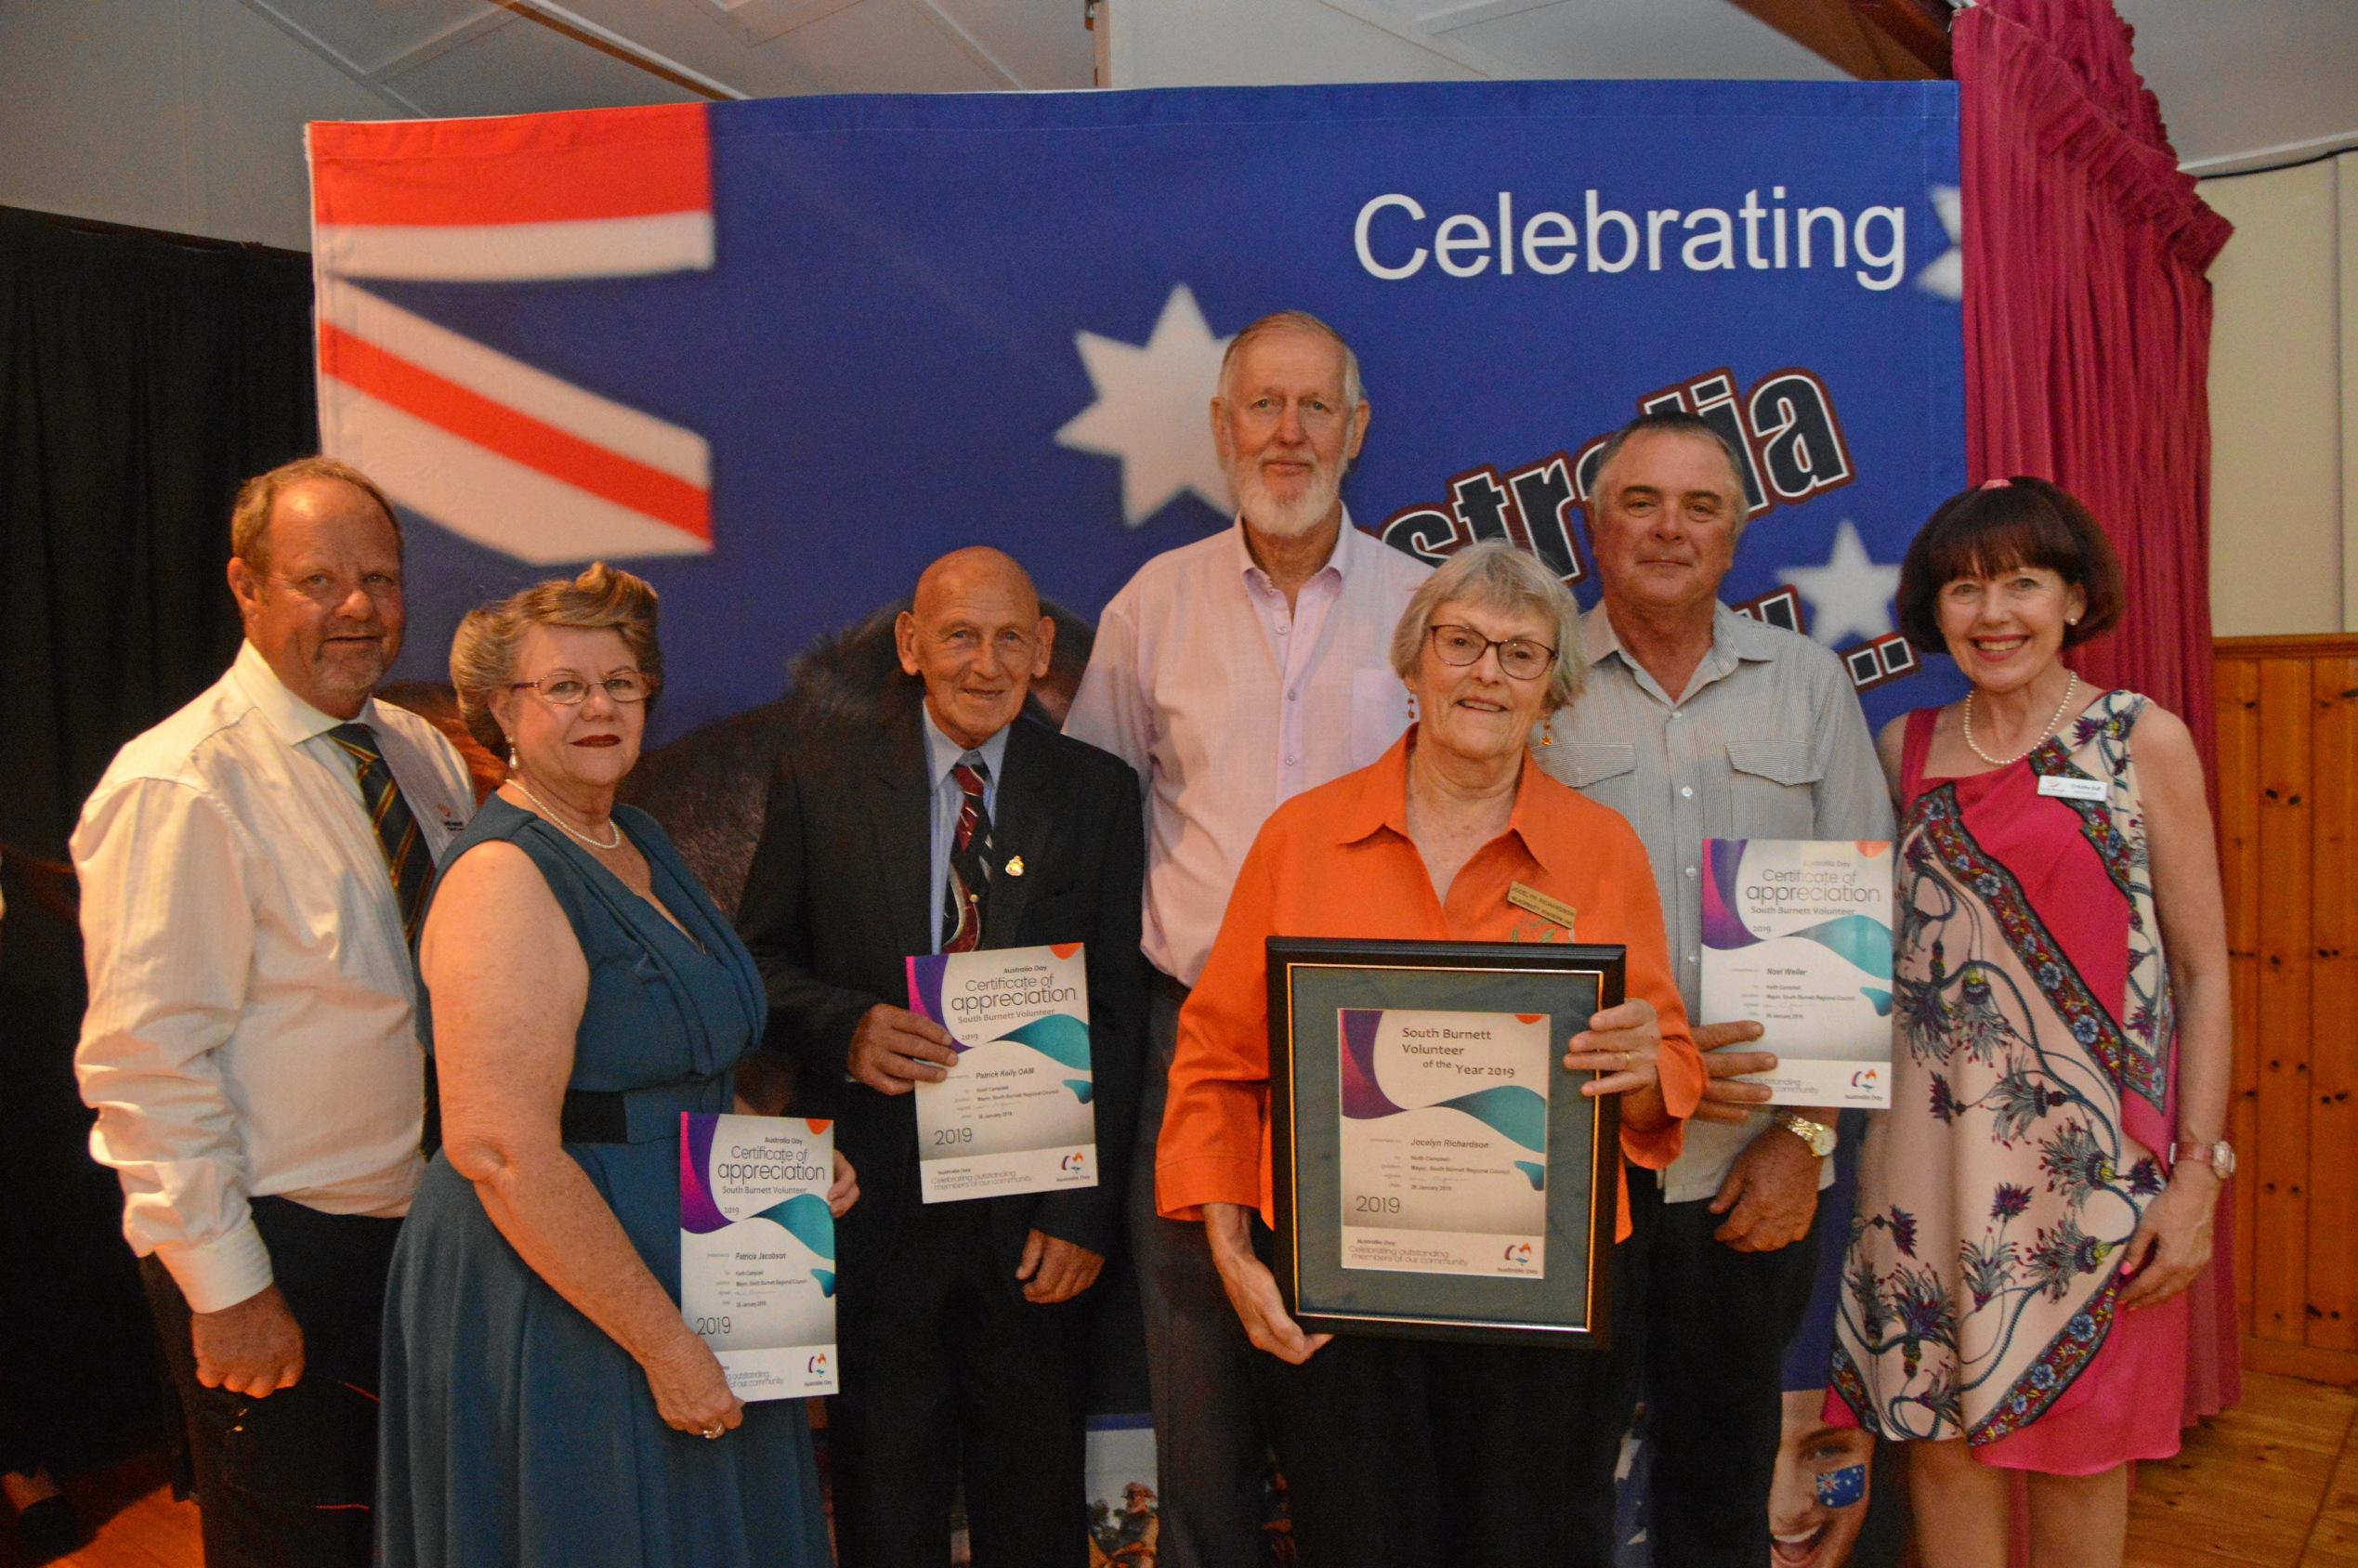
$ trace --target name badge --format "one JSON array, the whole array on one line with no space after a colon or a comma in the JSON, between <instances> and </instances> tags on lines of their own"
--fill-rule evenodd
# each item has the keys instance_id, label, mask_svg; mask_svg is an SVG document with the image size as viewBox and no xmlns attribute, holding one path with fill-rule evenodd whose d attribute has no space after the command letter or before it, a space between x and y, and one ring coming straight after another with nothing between
<instances>
[{"instance_id":1,"label":"name badge","mask_svg":"<svg viewBox=\"0 0 2358 1568\"><path fill-rule=\"evenodd\" d=\"M2105 783L2101 779L2049 775L2040 777L2037 792L2043 796L2091 802L2103 800L2108 792Z\"/></svg>"},{"instance_id":2,"label":"name badge","mask_svg":"<svg viewBox=\"0 0 2358 1568\"><path fill-rule=\"evenodd\" d=\"M1575 907L1519 882L1512 884L1507 896L1509 902L1563 928L1568 932L1574 928L1577 919L1577 910Z\"/></svg>"}]
</instances>

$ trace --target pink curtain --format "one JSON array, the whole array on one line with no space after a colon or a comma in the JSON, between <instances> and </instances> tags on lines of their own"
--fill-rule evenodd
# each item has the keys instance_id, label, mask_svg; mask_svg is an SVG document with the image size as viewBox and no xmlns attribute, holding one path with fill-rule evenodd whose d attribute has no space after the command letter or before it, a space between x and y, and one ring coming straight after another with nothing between
<instances>
[{"instance_id":1,"label":"pink curtain","mask_svg":"<svg viewBox=\"0 0 2358 1568\"><path fill-rule=\"evenodd\" d=\"M2179 170L2155 103L2131 64L2130 32L2108 0L1983 0L1953 23L1954 66L1961 95L1969 470L1973 480L2019 474L2049 477L2083 500L2113 538L2128 571L2128 607L2119 628L2079 650L2074 663L2085 678L2145 693L2189 723L2207 759L2214 753L2213 673L2208 589L2209 432L2207 385L2212 307L2206 270L2232 231ZM2214 1268L2196 1287L2185 1415L2190 1422L2221 1410L2241 1397L2239 1343L2231 1259L2233 1204L2220 1204Z\"/></svg>"}]
</instances>

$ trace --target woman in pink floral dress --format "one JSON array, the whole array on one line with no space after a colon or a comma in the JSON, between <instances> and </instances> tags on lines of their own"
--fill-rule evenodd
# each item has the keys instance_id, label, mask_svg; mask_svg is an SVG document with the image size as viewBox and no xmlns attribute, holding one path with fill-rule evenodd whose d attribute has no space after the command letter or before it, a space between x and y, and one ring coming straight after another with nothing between
<instances>
[{"instance_id":1,"label":"woman in pink floral dress","mask_svg":"<svg viewBox=\"0 0 2358 1568\"><path fill-rule=\"evenodd\" d=\"M1836 1331L1831 1406L1882 1436L1909 1443L1912 1505L1926 1568L2005 1562L2010 1470L2029 1471L2034 1562L2095 1568L2122 1560L2129 1461L2177 1452L2187 1338L2186 1287L2207 1263L2219 1186L2233 1166L2222 1138L2231 1061L2223 908L2201 766L2184 723L2139 695L2090 687L2062 663L2062 650L2108 628L2121 608L2122 570L2085 508L2050 483L2023 477L1960 493L1937 511L1908 552L1898 594L1902 628L1916 646L1950 653L1972 686L1963 703L1906 714L1880 738L1903 823L1895 863L1894 1104L1866 1142Z\"/></svg>"}]
</instances>

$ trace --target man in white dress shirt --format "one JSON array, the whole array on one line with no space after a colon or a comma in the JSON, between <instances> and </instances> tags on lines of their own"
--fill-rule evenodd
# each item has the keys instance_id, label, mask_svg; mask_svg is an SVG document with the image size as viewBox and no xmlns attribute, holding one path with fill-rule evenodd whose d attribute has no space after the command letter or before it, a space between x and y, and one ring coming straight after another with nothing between
<instances>
[{"instance_id":1,"label":"man in white dress shirt","mask_svg":"<svg viewBox=\"0 0 2358 1568\"><path fill-rule=\"evenodd\" d=\"M381 1300L393 1237L420 1174L425 1080L409 936L435 862L473 808L465 764L430 723L372 698L399 648L403 626L401 536L381 492L347 464L314 457L248 480L233 512L228 581L241 609L245 641L228 673L193 701L121 750L85 807L71 846L79 877L90 1000L75 1060L85 1099L98 1112L91 1151L122 1180L126 1238L138 1255L185 1409L208 1565L368 1563Z\"/></svg>"},{"instance_id":2,"label":"man in white dress shirt","mask_svg":"<svg viewBox=\"0 0 2358 1568\"><path fill-rule=\"evenodd\" d=\"M1140 775L1146 798L1148 852L1142 949L1159 974L1148 1016L1155 1058L1146 1073L1130 1200L1157 1436L1163 1568L1221 1568L1258 1562L1266 1445L1249 1394L1250 1347L1212 1265L1200 1225L1160 1219L1154 1198L1155 1153L1181 1003L1204 964L1243 857L1269 814L1289 797L1376 761L1409 722L1406 693L1389 661L1390 638L1406 604L1431 568L1354 528L1339 495L1343 477L1363 445L1370 414L1355 354L1329 325L1290 310L1252 322L1229 343L1211 412L1214 437L1239 507L1234 527L1150 559L1107 606L1065 731L1125 759Z\"/></svg>"}]
</instances>

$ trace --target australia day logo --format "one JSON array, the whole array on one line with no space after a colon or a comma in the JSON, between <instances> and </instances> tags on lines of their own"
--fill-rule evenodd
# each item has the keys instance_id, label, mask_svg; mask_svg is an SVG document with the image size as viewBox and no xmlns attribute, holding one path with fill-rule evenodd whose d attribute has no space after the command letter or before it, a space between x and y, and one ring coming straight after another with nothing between
<instances>
[{"instance_id":1,"label":"australia day logo","mask_svg":"<svg viewBox=\"0 0 2358 1568\"><path fill-rule=\"evenodd\" d=\"M1084 1151L1075 1150L1062 1158L1059 1168L1062 1172L1076 1173L1085 1170L1086 1164Z\"/></svg>"}]
</instances>

